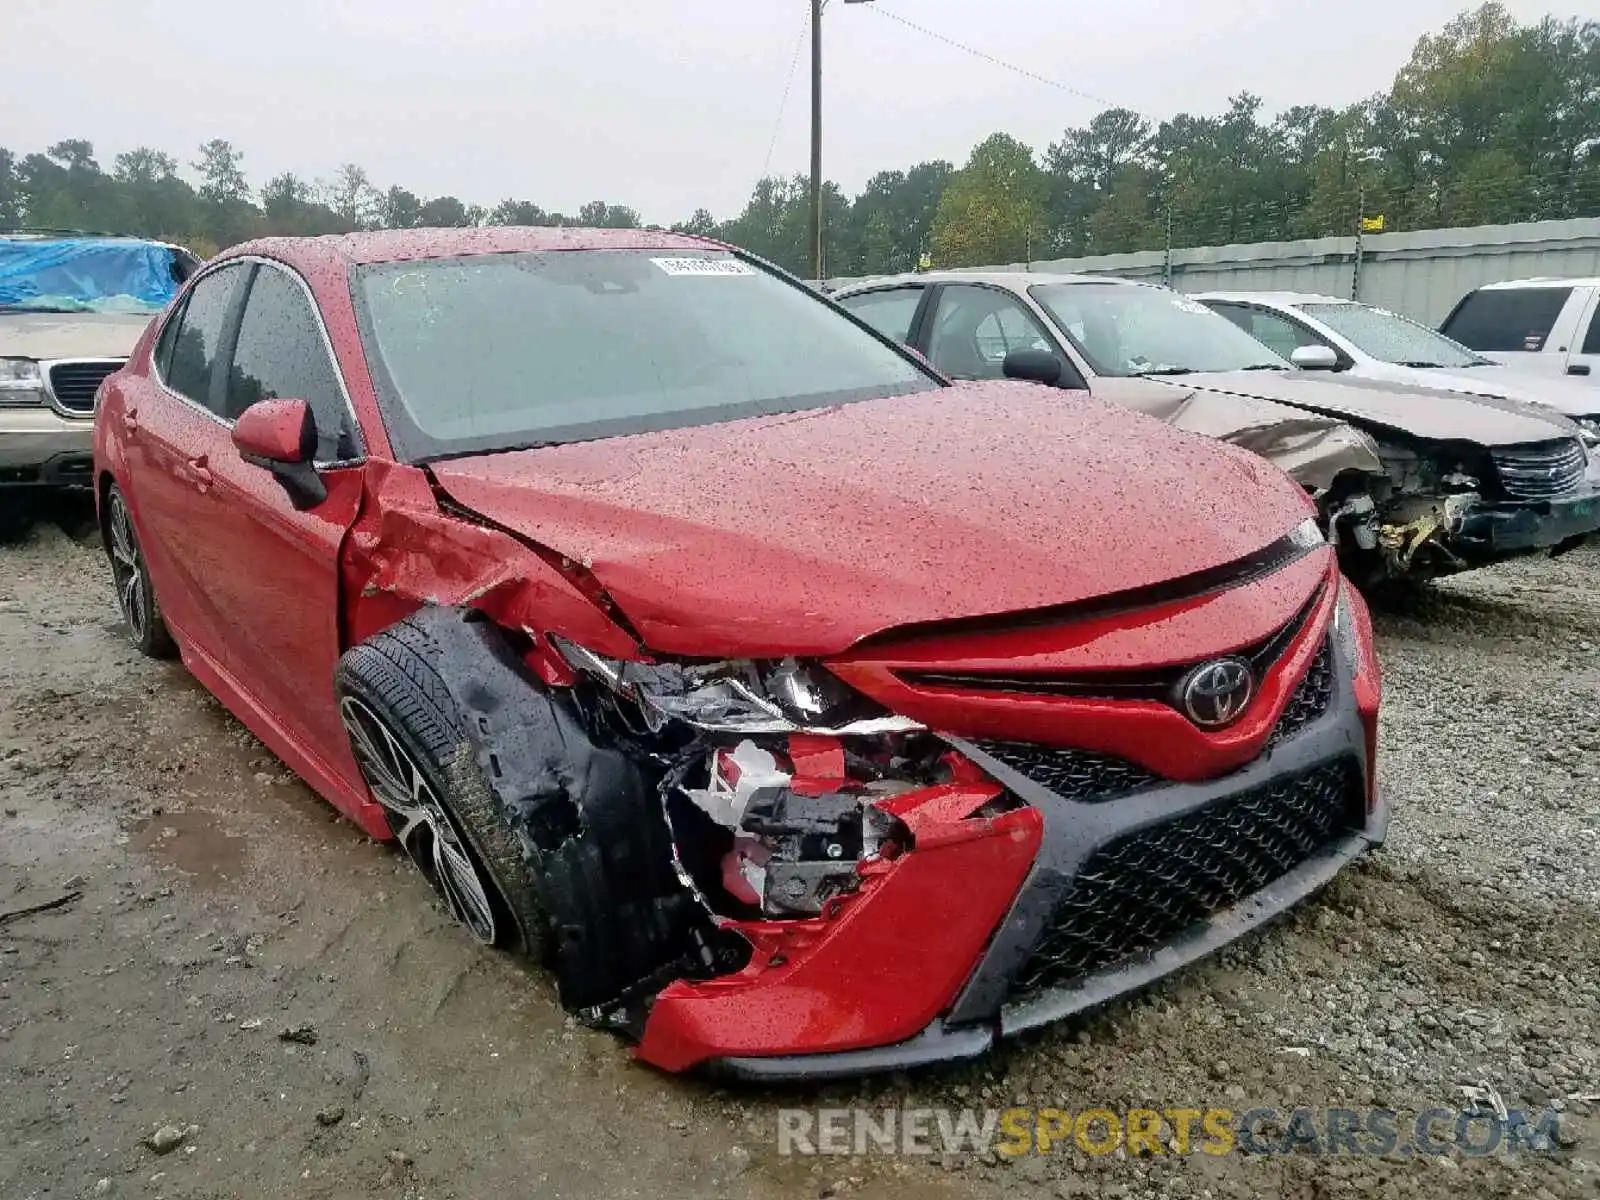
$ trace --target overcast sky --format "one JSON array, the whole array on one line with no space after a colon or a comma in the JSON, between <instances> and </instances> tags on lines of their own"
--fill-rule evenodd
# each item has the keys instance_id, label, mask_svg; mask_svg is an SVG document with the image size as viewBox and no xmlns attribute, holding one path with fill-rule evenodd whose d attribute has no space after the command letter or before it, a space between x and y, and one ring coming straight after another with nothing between
<instances>
[{"instance_id":1,"label":"overcast sky","mask_svg":"<svg viewBox=\"0 0 1600 1200\"><path fill-rule=\"evenodd\" d=\"M107 170L116 153L144 143L190 161L199 142L222 136L239 148L252 186L283 170L325 179L345 160L363 165L375 182L487 204L512 196L570 212L590 198L632 204L650 221L671 222L704 205L720 218L738 211L764 167L776 127L773 172L808 170L808 59L802 54L781 123L776 120L808 0L64 0L0 0L0 146L30 152L67 137L89 138ZM1103 101L1161 116L1218 111L1234 91L1254 90L1270 112L1299 102L1342 106L1386 87L1418 37L1448 21L1468 0L1115 0L886 0L855 7L831 0L824 20L826 172L853 194L874 171L941 157L960 163L978 140L1000 129L1042 150L1068 126L1086 124L1096 103L1003 70L887 19L885 11ZM1536 0L1508 0L1520 19L1535 20L1549 9Z\"/></svg>"}]
</instances>

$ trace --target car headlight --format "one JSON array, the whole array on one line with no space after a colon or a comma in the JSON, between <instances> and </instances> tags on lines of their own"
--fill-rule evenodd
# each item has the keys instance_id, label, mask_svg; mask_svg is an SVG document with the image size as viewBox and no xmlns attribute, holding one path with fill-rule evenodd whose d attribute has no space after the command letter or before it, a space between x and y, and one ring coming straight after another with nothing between
<instances>
[{"instance_id":1,"label":"car headlight","mask_svg":"<svg viewBox=\"0 0 1600 1200\"><path fill-rule=\"evenodd\" d=\"M1359 672L1361 659L1351 598L1351 585L1341 577L1339 584L1339 590L1333 620L1333 630L1345 660L1355 670Z\"/></svg>"},{"instance_id":2,"label":"car headlight","mask_svg":"<svg viewBox=\"0 0 1600 1200\"><path fill-rule=\"evenodd\" d=\"M36 405L44 403L44 382L39 363L31 359L17 358L0 358L0 405Z\"/></svg>"},{"instance_id":3,"label":"car headlight","mask_svg":"<svg viewBox=\"0 0 1600 1200\"><path fill-rule=\"evenodd\" d=\"M1289 542L1299 549L1310 551L1326 544L1326 538L1316 518L1308 517L1288 535Z\"/></svg>"},{"instance_id":4,"label":"car headlight","mask_svg":"<svg viewBox=\"0 0 1600 1200\"><path fill-rule=\"evenodd\" d=\"M557 636L549 640L575 670L598 680L620 696L636 703L647 725L656 731L673 719L702 730L743 734L780 733L880 734L921 730L920 723L890 714L817 665L793 659L702 662L669 661L650 663L608 658Z\"/></svg>"},{"instance_id":5,"label":"car headlight","mask_svg":"<svg viewBox=\"0 0 1600 1200\"><path fill-rule=\"evenodd\" d=\"M1580 440L1586 450L1592 455L1596 450L1600 450L1600 415L1590 417L1575 417L1574 422L1579 427L1580 435Z\"/></svg>"}]
</instances>

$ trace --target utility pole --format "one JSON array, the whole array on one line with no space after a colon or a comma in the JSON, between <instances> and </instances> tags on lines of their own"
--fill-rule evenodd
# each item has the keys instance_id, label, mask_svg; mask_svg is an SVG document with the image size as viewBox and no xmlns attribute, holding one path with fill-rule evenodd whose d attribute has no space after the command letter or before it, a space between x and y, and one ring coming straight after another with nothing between
<instances>
[{"instance_id":1,"label":"utility pole","mask_svg":"<svg viewBox=\"0 0 1600 1200\"><path fill-rule=\"evenodd\" d=\"M811 0L811 30L812 34L810 207L808 237L812 278L820 284L825 270L824 253L822 141L822 107L821 92L822 70L822 16L827 0ZM843 0L847 4L867 3L871 0Z\"/></svg>"},{"instance_id":2,"label":"utility pole","mask_svg":"<svg viewBox=\"0 0 1600 1200\"><path fill-rule=\"evenodd\" d=\"M824 0L811 0L812 63L811 80L811 143L809 241L811 260L811 278L820 285L823 280L823 231L822 208L823 191L822 168L822 106L821 91L822 69L822 16Z\"/></svg>"}]
</instances>

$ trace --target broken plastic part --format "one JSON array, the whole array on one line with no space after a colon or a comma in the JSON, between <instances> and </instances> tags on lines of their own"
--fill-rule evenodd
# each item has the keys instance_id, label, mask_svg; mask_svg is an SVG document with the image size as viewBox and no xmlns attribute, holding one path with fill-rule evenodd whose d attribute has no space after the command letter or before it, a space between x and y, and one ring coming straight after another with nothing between
<instances>
[{"instance_id":1,"label":"broken plastic part","mask_svg":"<svg viewBox=\"0 0 1600 1200\"><path fill-rule=\"evenodd\" d=\"M786 658L775 663L739 660L705 663L662 662L652 663L608 657L566 639L551 637L551 642L574 668L593 676L622 696L637 703L647 726L658 733L668 720L677 720L702 731L747 734L776 733L817 733L867 736L923 730L921 723L886 712L817 665Z\"/></svg>"},{"instance_id":2,"label":"broken plastic part","mask_svg":"<svg viewBox=\"0 0 1600 1200\"><path fill-rule=\"evenodd\" d=\"M770 748L747 738L734 746L709 749L705 787L682 787L682 794L726 835L712 882L740 906L770 917L820 916L829 901L856 891L860 866L876 858L892 839L898 822L881 805L927 784L912 778L852 778L846 774L847 755L837 741L812 735L793 735L784 749ZM693 860L702 847L681 841L696 834L682 821L673 826L679 861ZM717 912L716 886L693 885L709 906Z\"/></svg>"}]
</instances>

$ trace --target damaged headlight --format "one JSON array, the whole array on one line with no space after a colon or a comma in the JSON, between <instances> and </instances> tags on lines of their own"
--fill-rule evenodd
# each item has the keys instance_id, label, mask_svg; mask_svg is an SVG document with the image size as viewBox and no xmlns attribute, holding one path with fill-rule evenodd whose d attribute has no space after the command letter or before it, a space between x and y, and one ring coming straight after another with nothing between
<instances>
[{"instance_id":1,"label":"damaged headlight","mask_svg":"<svg viewBox=\"0 0 1600 1200\"><path fill-rule=\"evenodd\" d=\"M549 639L574 669L601 681L619 695L635 702L647 724L654 730L674 719L707 731L749 734L805 732L866 735L921 730L920 723L888 713L817 665L793 659L645 663L602 656L557 636Z\"/></svg>"},{"instance_id":2,"label":"damaged headlight","mask_svg":"<svg viewBox=\"0 0 1600 1200\"><path fill-rule=\"evenodd\" d=\"M1600 448L1600 417L1578 417L1573 419L1580 431L1580 441L1591 458Z\"/></svg>"},{"instance_id":3,"label":"damaged headlight","mask_svg":"<svg viewBox=\"0 0 1600 1200\"><path fill-rule=\"evenodd\" d=\"M31 359L15 358L0 358L0 406L37 405L44 403L44 382L39 363Z\"/></svg>"},{"instance_id":4,"label":"damaged headlight","mask_svg":"<svg viewBox=\"0 0 1600 1200\"><path fill-rule=\"evenodd\" d=\"M1316 518L1308 517L1288 535L1289 542L1298 549L1309 551L1326 544L1326 538Z\"/></svg>"},{"instance_id":5,"label":"damaged headlight","mask_svg":"<svg viewBox=\"0 0 1600 1200\"><path fill-rule=\"evenodd\" d=\"M1354 669L1358 669L1361 661L1351 597L1351 585L1341 577L1333 621L1333 631L1345 661Z\"/></svg>"}]
</instances>

